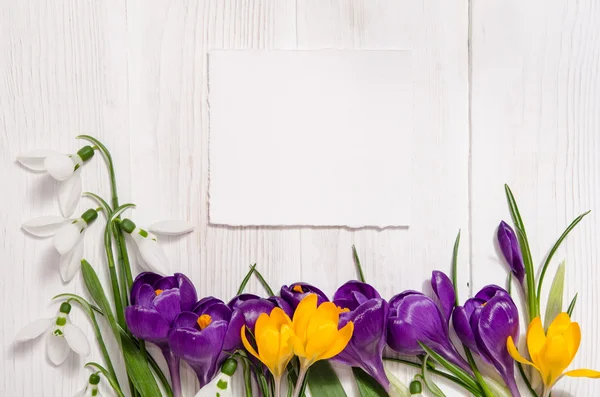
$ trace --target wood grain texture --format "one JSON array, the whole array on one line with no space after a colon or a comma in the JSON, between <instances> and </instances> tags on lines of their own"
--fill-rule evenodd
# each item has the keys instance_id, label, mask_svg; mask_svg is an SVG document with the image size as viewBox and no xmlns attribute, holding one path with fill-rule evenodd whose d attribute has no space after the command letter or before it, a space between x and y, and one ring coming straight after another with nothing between
<instances>
[{"instance_id":1,"label":"wood grain texture","mask_svg":"<svg viewBox=\"0 0 600 397\"><path fill-rule=\"evenodd\" d=\"M172 261L172 270L188 273L202 294L231 298L250 264L255 263L273 286L302 280L318 284L331 294L340 283L356 276L349 247L356 244L368 278L388 298L402 289L423 287L432 269L449 270L454 233L462 228L461 267L461 297L487 283L503 280L506 274L493 248L494 229L499 220L508 217L501 184L509 182L519 198L538 263L570 220L584 210L600 208L598 110L598 42L599 5L592 0L510 1L472 1L472 127L469 133L468 0L232 0L157 0L69 1L29 0L0 3L0 110L0 180L10 187L0 200L1 244L5 275L0 281L4 326L0 327L0 396L70 396L83 387L87 371L81 368L85 360L74 358L58 369L48 364L42 343L13 346L15 331L33 319L54 314L49 298L62 291L85 293L80 277L63 286L57 271L57 257L47 240L35 239L18 230L23 221L39 215L58 213L55 183L47 176L29 173L13 161L17 153L45 146L71 152L80 146L72 137L80 133L94 134L112 149L118 171L121 201L140 204L131 216L141 225L165 218L188 219L198 226L193 235L162 241ZM207 52L211 49L412 49L415 62L415 147L413 171L413 225L410 229L278 228L235 228L208 225L208 164ZM581 294L575 317L585 329L577 366L600 368L596 335L600 327L596 314L600 298L592 280L598 280L597 216L595 212L576 230L556 259L567 258L567 295ZM84 189L108 195L106 172L99 158L84 168ZM86 232L86 255L105 278L100 246L100 224ZM557 397L593 395L599 388L592 380L562 381ZM183 373L185 396L192 396L198 384L188 369ZM75 313L73 320L92 333L84 317ZM410 372L394 366L394 372L408 381ZM253 279L248 291L263 293ZM357 395L346 377L349 397ZM101 360L96 349L89 359ZM81 210L92 204L84 199Z\"/></svg>"},{"instance_id":2,"label":"wood grain texture","mask_svg":"<svg viewBox=\"0 0 600 397\"><path fill-rule=\"evenodd\" d=\"M600 3L593 1L552 0L548 1L473 1L472 133L472 179L471 183L473 288L478 288L506 277L506 269L498 261L492 240L498 221L509 218L502 185L508 182L517 197L530 239L534 261L540 266L549 250L571 220L588 209L594 210L575 230L552 261L542 299L544 314L546 295L559 262L565 258L567 262L566 300L579 291L579 300L573 317L581 323L583 333L580 353L571 367L600 368L598 334L599 330L598 309L600 298L597 285L600 274L598 267L598 233L600 198L600 160L598 156L600 141L598 112L600 108L600 85L598 77L600 46ZM565 380L560 382L552 396L590 396L599 394L600 384L587 379Z\"/></svg>"}]
</instances>

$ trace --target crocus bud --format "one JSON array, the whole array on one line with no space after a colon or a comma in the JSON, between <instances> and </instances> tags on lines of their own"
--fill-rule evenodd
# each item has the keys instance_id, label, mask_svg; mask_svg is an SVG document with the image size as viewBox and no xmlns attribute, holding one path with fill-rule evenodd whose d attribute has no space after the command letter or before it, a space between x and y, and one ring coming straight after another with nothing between
<instances>
[{"instance_id":1,"label":"crocus bud","mask_svg":"<svg viewBox=\"0 0 600 397\"><path fill-rule=\"evenodd\" d=\"M517 279L522 286L523 284L525 275L525 271L521 251L514 231L506 222L502 221L498 228L497 236L499 247L513 274Z\"/></svg>"}]
</instances>

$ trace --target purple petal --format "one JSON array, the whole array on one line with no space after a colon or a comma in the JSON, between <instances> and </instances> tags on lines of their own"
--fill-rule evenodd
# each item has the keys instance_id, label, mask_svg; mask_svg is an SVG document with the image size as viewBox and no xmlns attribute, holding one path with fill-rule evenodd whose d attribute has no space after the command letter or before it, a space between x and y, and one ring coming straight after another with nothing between
<instances>
[{"instance_id":1,"label":"purple petal","mask_svg":"<svg viewBox=\"0 0 600 397\"><path fill-rule=\"evenodd\" d=\"M281 308L288 317L292 318L293 316L294 310L285 300L280 297L274 296L270 297L266 299L271 302L277 307ZM318 302L319 302L320 298L319 297Z\"/></svg>"},{"instance_id":2,"label":"purple petal","mask_svg":"<svg viewBox=\"0 0 600 397\"><path fill-rule=\"evenodd\" d=\"M223 321L218 321L212 323L202 331L188 328L177 328L172 330L169 335L169 346L175 355L182 358L193 368L197 375L200 383L200 387L202 387L211 381L214 377L219 368L221 363L219 359L225 335L227 331L227 323Z\"/></svg>"},{"instance_id":3,"label":"purple petal","mask_svg":"<svg viewBox=\"0 0 600 397\"><path fill-rule=\"evenodd\" d=\"M131 304L133 305L137 304L137 300L138 292L142 285L147 284L152 287L156 281L162 278L162 276L155 273L149 272L143 272L138 275L134 281L132 286L130 295L131 299Z\"/></svg>"},{"instance_id":4,"label":"purple petal","mask_svg":"<svg viewBox=\"0 0 600 397\"><path fill-rule=\"evenodd\" d=\"M464 308L463 306L456 307L453 313L452 318L454 329L461 342L467 346L473 352L477 353L478 351L473 332L470 323L470 318L474 309L472 299L466 301Z\"/></svg>"},{"instance_id":5,"label":"purple petal","mask_svg":"<svg viewBox=\"0 0 600 397\"><path fill-rule=\"evenodd\" d=\"M177 278L174 276L165 276L167 277L163 277L155 282L153 286L155 290L156 289L164 290L169 289L178 288L179 284Z\"/></svg>"},{"instance_id":6,"label":"purple petal","mask_svg":"<svg viewBox=\"0 0 600 397\"><path fill-rule=\"evenodd\" d=\"M354 311L356 308L370 299L381 298L378 292L371 285L357 281L349 281L343 285L335 292L333 300L335 304L343 308L347 308Z\"/></svg>"},{"instance_id":7,"label":"purple petal","mask_svg":"<svg viewBox=\"0 0 600 397\"><path fill-rule=\"evenodd\" d=\"M153 302L154 306L158 312L162 315L165 320L170 324L174 321L177 315L181 312L181 308L180 293L178 289L171 289L164 291L157 296L155 298Z\"/></svg>"},{"instance_id":8,"label":"purple petal","mask_svg":"<svg viewBox=\"0 0 600 397\"><path fill-rule=\"evenodd\" d=\"M197 295L196 290L193 284L190 279L186 276L180 273L175 273L175 277L178 283L178 288L180 292L181 305L181 309L185 311L191 310L197 301Z\"/></svg>"},{"instance_id":9,"label":"purple petal","mask_svg":"<svg viewBox=\"0 0 600 397\"><path fill-rule=\"evenodd\" d=\"M138 302L135 304L148 308L153 308L153 302L156 297L156 293L154 289L150 285L146 284L142 284L138 289L135 301Z\"/></svg>"},{"instance_id":10,"label":"purple petal","mask_svg":"<svg viewBox=\"0 0 600 397\"><path fill-rule=\"evenodd\" d=\"M198 316L196 313L187 311L189 312L181 312L176 318L173 323L173 328L197 328L197 324Z\"/></svg>"},{"instance_id":11,"label":"purple petal","mask_svg":"<svg viewBox=\"0 0 600 397\"><path fill-rule=\"evenodd\" d=\"M125 315L128 328L134 336L140 339L156 343L160 343L165 341L168 335L170 329L170 325L156 310L150 309L138 305L136 306L130 306L125 309Z\"/></svg>"},{"instance_id":12,"label":"purple petal","mask_svg":"<svg viewBox=\"0 0 600 397\"><path fill-rule=\"evenodd\" d=\"M519 333L519 324L518 311L512 299L502 296L497 296L491 300L483 307L476 309L471 317L471 326L473 330L476 342L481 356L486 358L498 371L508 385L514 384L514 362L507 349L506 344L507 339L510 335L517 344Z\"/></svg>"},{"instance_id":13,"label":"purple petal","mask_svg":"<svg viewBox=\"0 0 600 397\"><path fill-rule=\"evenodd\" d=\"M523 283L525 274L525 270L522 257L517 238L513 229L506 223L503 220L498 227L497 236L499 247L512 272L522 285Z\"/></svg>"},{"instance_id":14,"label":"purple petal","mask_svg":"<svg viewBox=\"0 0 600 397\"><path fill-rule=\"evenodd\" d=\"M251 300L262 299L258 296L253 294L244 293L246 294L241 294L235 297L227 304L232 310L236 308L240 304L246 301Z\"/></svg>"},{"instance_id":15,"label":"purple petal","mask_svg":"<svg viewBox=\"0 0 600 397\"><path fill-rule=\"evenodd\" d=\"M486 302L497 296L511 297L506 290L496 285L489 285L482 288L474 297L485 302Z\"/></svg>"},{"instance_id":16,"label":"purple petal","mask_svg":"<svg viewBox=\"0 0 600 397\"><path fill-rule=\"evenodd\" d=\"M231 319L232 313L231 309L227 305L222 302L214 302L214 304L209 305L205 305L201 307L196 309L195 313L199 316L205 314L209 315L212 319L214 321L222 320L227 322Z\"/></svg>"},{"instance_id":17,"label":"purple petal","mask_svg":"<svg viewBox=\"0 0 600 397\"><path fill-rule=\"evenodd\" d=\"M434 291L440 302L442 311L448 324L456 301L454 288L452 283L448 276L442 272L438 271L434 271L432 274L431 284Z\"/></svg>"},{"instance_id":18,"label":"purple petal","mask_svg":"<svg viewBox=\"0 0 600 397\"><path fill-rule=\"evenodd\" d=\"M259 299L257 300L251 300L241 303L236 310L243 315L245 324L249 330L254 331L255 324L260 314L265 313L269 314L275 306L273 303L265 299Z\"/></svg>"},{"instance_id":19,"label":"purple petal","mask_svg":"<svg viewBox=\"0 0 600 397\"><path fill-rule=\"evenodd\" d=\"M216 304L223 304L223 301L214 297L210 296L208 297L203 298L193 307L192 311L199 313L204 312L209 307Z\"/></svg>"},{"instance_id":20,"label":"purple petal","mask_svg":"<svg viewBox=\"0 0 600 397\"><path fill-rule=\"evenodd\" d=\"M283 286L280 291L280 295L282 299L286 301L291 307L294 310L302 300L309 294L316 294L318 298L317 304L320 305L322 303L330 301L325 293L316 287L310 284L298 282L290 285L291 286ZM302 292L297 291L296 289L301 289Z\"/></svg>"},{"instance_id":21,"label":"purple petal","mask_svg":"<svg viewBox=\"0 0 600 397\"><path fill-rule=\"evenodd\" d=\"M383 351L386 344L386 327L389 309L388 303L381 299L370 299L352 312L342 313L339 326L340 328L346 325L351 320L354 324L354 332L351 340L344 350L333 359L348 365L360 367L376 379L386 390L389 389L389 381L385 373L382 360Z\"/></svg>"}]
</instances>

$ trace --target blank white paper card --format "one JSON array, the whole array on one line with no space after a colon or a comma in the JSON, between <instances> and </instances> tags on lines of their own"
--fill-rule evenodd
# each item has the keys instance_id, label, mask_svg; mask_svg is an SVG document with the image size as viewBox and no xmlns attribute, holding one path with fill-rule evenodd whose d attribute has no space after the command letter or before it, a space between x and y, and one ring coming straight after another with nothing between
<instances>
[{"instance_id":1,"label":"blank white paper card","mask_svg":"<svg viewBox=\"0 0 600 397\"><path fill-rule=\"evenodd\" d=\"M210 157L209 218L212 224L282 226L291 225L364 227L408 226L410 218L413 117L413 75L410 51L390 50L373 51L333 50L303 51L236 51L219 50L209 52Z\"/></svg>"}]
</instances>

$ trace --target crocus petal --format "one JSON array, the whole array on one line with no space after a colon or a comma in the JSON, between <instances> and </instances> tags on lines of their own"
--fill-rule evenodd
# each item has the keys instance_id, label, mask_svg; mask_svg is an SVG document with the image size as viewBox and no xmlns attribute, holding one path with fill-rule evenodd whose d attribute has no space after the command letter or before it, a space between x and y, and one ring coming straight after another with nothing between
<instances>
[{"instance_id":1,"label":"crocus petal","mask_svg":"<svg viewBox=\"0 0 600 397\"><path fill-rule=\"evenodd\" d=\"M131 304L133 305L137 304L137 298L139 289L144 285L148 285L152 288L156 282L163 278L163 276L150 272L142 272L135 279L131 288L131 295L130 293Z\"/></svg>"},{"instance_id":2,"label":"crocus petal","mask_svg":"<svg viewBox=\"0 0 600 397\"><path fill-rule=\"evenodd\" d=\"M60 271L63 281L68 282L73 279L75 275L80 268L81 261L83 257L83 252L84 244L82 238L76 245L73 249L68 252L60 257Z\"/></svg>"},{"instance_id":3,"label":"crocus petal","mask_svg":"<svg viewBox=\"0 0 600 397\"><path fill-rule=\"evenodd\" d=\"M202 331L188 328L177 328L172 330L169 334L169 345L174 354L184 359L195 371L202 387L212 380L218 370L221 363L218 359L220 355L223 341L227 330L227 323L224 321L217 321L212 323Z\"/></svg>"},{"instance_id":4,"label":"crocus petal","mask_svg":"<svg viewBox=\"0 0 600 397\"><path fill-rule=\"evenodd\" d=\"M509 336L507 340L507 349L511 357L515 360L522 364L529 365L537 368L533 363L523 357L518 351L513 340L512 336Z\"/></svg>"},{"instance_id":5,"label":"crocus petal","mask_svg":"<svg viewBox=\"0 0 600 397\"><path fill-rule=\"evenodd\" d=\"M55 234L60 228L68 219L58 216L42 216L30 220L25 222L22 226L24 230L33 235L40 237L49 237Z\"/></svg>"},{"instance_id":6,"label":"crocus petal","mask_svg":"<svg viewBox=\"0 0 600 397\"><path fill-rule=\"evenodd\" d=\"M514 231L509 225L502 221L498 227L497 236L500 249L512 272L520 283L523 284L525 274L525 270L523 261L517 238Z\"/></svg>"},{"instance_id":7,"label":"crocus petal","mask_svg":"<svg viewBox=\"0 0 600 397\"><path fill-rule=\"evenodd\" d=\"M53 150L42 149L38 149L17 155L17 159L22 165L31 170L40 172L46 170L44 165L44 161L47 157L61 154Z\"/></svg>"},{"instance_id":8,"label":"crocus petal","mask_svg":"<svg viewBox=\"0 0 600 397\"><path fill-rule=\"evenodd\" d=\"M298 305L308 294L312 293L318 296L318 305L329 301L329 299L324 292L317 288L307 283L295 283L288 286L284 286L280 289L280 293L281 299L288 303L294 311Z\"/></svg>"},{"instance_id":9,"label":"crocus petal","mask_svg":"<svg viewBox=\"0 0 600 397\"><path fill-rule=\"evenodd\" d=\"M167 274L169 267L169 262L167 257L162 249L157 242L148 238L142 238L138 243L139 252L141 257L147 266L149 270L153 271L160 274Z\"/></svg>"},{"instance_id":10,"label":"crocus petal","mask_svg":"<svg viewBox=\"0 0 600 397\"><path fill-rule=\"evenodd\" d=\"M181 311L180 295L178 289L171 289L163 292L154 299L153 303L156 309L162 316L166 321L166 322L170 324L174 321L176 317Z\"/></svg>"},{"instance_id":11,"label":"crocus petal","mask_svg":"<svg viewBox=\"0 0 600 397\"><path fill-rule=\"evenodd\" d=\"M163 220L165 221L160 221L153 224L149 227L149 230L157 234L162 235L173 236L185 234L193 231L194 227L191 223L183 220Z\"/></svg>"},{"instance_id":12,"label":"crocus petal","mask_svg":"<svg viewBox=\"0 0 600 397\"><path fill-rule=\"evenodd\" d=\"M82 181L79 170L78 170L69 178L61 182L60 185L58 195L58 199L61 211L63 216L68 217L72 215L78 205L82 192Z\"/></svg>"},{"instance_id":13,"label":"crocus petal","mask_svg":"<svg viewBox=\"0 0 600 397\"><path fill-rule=\"evenodd\" d=\"M542 348L546 342L546 336L542 324L541 320L538 316L531 321L528 327L527 336L527 344L530 356L535 363L539 353Z\"/></svg>"},{"instance_id":14,"label":"crocus petal","mask_svg":"<svg viewBox=\"0 0 600 397\"><path fill-rule=\"evenodd\" d=\"M15 342L21 342L31 340L36 338L46 331L51 327L55 320L54 318L50 318L46 319L40 319L36 320L22 328L17 334L15 338Z\"/></svg>"},{"instance_id":15,"label":"crocus petal","mask_svg":"<svg viewBox=\"0 0 600 397\"><path fill-rule=\"evenodd\" d=\"M79 355L88 356L90 352L90 346L86 336L82 330L73 324L67 323L64 328L64 338L71 349Z\"/></svg>"},{"instance_id":16,"label":"crocus petal","mask_svg":"<svg viewBox=\"0 0 600 397\"><path fill-rule=\"evenodd\" d=\"M57 155L52 155L45 158L44 162L44 166L47 172L55 179L59 181L63 181L69 178L74 173L75 169L75 165L71 157L64 155L59 154Z\"/></svg>"},{"instance_id":17,"label":"crocus petal","mask_svg":"<svg viewBox=\"0 0 600 397\"><path fill-rule=\"evenodd\" d=\"M568 314L564 312L558 314L556 318L553 320L548 329L547 336L549 340L557 335L563 334L570 325L572 323Z\"/></svg>"},{"instance_id":18,"label":"crocus petal","mask_svg":"<svg viewBox=\"0 0 600 397\"><path fill-rule=\"evenodd\" d=\"M439 271L433 271L431 282L432 287L440 303L442 311L448 323L456 302L454 288L452 282L447 275Z\"/></svg>"},{"instance_id":19,"label":"crocus petal","mask_svg":"<svg viewBox=\"0 0 600 397\"><path fill-rule=\"evenodd\" d=\"M169 324L157 311L139 306L130 306L125 309L126 321L129 329L133 335L140 339L154 342L163 341L167 338L170 328Z\"/></svg>"},{"instance_id":20,"label":"crocus petal","mask_svg":"<svg viewBox=\"0 0 600 397\"><path fill-rule=\"evenodd\" d=\"M71 350L67 342L63 336L59 336L52 334L47 337L47 353L50 360L54 365L61 365L67 358Z\"/></svg>"},{"instance_id":21,"label":"crocus petal","mask_svg":"<svg viewBox=\"0 0 600 397\"><path fill-rule=\"evenodd\" d=\"M72 223L69 223L60 228L55 234L53 238L53 242L54 246L59 253L59 254L64 255L74 248L79 241L82 237L82 229L86 227L84 226L85 222L81 220L77 220Z\"/></svg>"},{"instance_id":22,"label":"crocus petal","mask_svg":"<svg viewBox=\"0 0 600 397\"><path fill-rule=\"evenodd\" d=\"M189 278L183 274L179 273L175 273L174 275L178 282L179 294L180 292L181 308L183 310L190 310L196 304L197 300L197 293L195 288L193 284Z\"/></svg>"},{"instance_id":23,"label":"crocus petal","mask_svg":"<svg viewBox=\"0 0 600 397\"><path fill-rule=\"evenodd\" d=\"M565 376L574 377L579 377L596 378L600 378L600 372L598 371L593 370L589 369L576 369L578 370L573 370L565 372L564 374Z\"/></svg>"},{"instance_id":24,"label":"crocus petal","mask_svg":"<svg viewBox=\"0 0 600 397\"><path fill-rule=\"evenodd\" d=\"M460 306L455 308L452 317L453 324L455 331L461 342L465 344L472 352L478 353L478 350L476 344L471 326L469 321L470 315L465 307Z\"/></svg>"}]
</instances>

